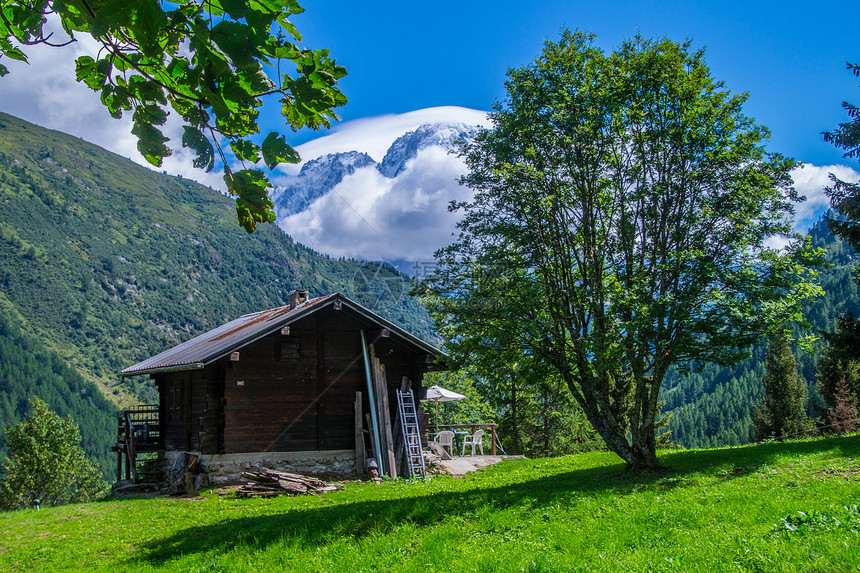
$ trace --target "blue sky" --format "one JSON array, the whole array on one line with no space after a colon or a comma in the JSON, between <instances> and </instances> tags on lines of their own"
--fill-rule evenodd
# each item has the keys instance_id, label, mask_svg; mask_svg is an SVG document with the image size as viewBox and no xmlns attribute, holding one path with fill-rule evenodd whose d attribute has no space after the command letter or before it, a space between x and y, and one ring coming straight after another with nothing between
<instances>
[{"instance_id":1,"label":"blue sky","mask_svg":"<svg viewBox=\"0 0 860 573\"><path fill-rule=\"evenodd\" d=\"M712 74L734 92L749 91L746 112L773 131L770 149L818 165L840 163L841 153L823 142L819 133L846 119L840 104L844 99L860 101L859 81L844 69L845 61L860 61L860 2L825 1L816 3L751 1L742 2L696 1L574 1L512 2L508 0L419 3L379 1L370 3L335 0L304 0L305 13L293 18L307 47L325 47L350 73L341 84L350 101L339 113L346 120L446 105L488 110L493 101L503 99L506 68L525 65L539 55L545 39L557 39L561 27L579 28L597 34L596 45L609 52L634 34L682 41L690 38L695 48L704 48ZM293 135L296 145L321 134L313 132Z\"/></svg>"}]
</instances>

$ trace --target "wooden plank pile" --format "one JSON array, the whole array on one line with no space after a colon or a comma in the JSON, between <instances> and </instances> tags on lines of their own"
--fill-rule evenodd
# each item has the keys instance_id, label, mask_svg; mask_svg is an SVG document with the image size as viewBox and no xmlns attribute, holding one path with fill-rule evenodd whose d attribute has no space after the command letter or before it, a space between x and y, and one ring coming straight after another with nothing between
<instances>
[{"instance_id":1,"label":"wooden plank pile","mask_svg":"<svg viewBox=\"0 0 860 573\"><path fill-rule=\"evenodd\" d=\"M340 488L312 477L271 470L266 470L259 472L250 472L242 473L241 477L251 481L235 491L240 497L271 497L286 494L294 495L299 494L319 494L338 490Z\"/></svg>"}]
</instances>

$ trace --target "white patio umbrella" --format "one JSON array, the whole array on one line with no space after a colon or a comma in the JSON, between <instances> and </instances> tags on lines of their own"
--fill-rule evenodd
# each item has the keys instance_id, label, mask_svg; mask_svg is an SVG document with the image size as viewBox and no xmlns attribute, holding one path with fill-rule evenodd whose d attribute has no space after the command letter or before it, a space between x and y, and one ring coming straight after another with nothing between
<instances>
[{"instance_id":1,"label":"white patio umbrella","mask_svg":"<svg viewBox=\"0 0 860 573\"><path fill-rule=\"evenodd\" d=\"M441 402L455 401L467 398L466 396L443 388L437 385L433 385L427 389L427 392L424 401L433 401L435 404L435 419L437 429L438 427L438 403Z\"/></svg>"}]
</instances>

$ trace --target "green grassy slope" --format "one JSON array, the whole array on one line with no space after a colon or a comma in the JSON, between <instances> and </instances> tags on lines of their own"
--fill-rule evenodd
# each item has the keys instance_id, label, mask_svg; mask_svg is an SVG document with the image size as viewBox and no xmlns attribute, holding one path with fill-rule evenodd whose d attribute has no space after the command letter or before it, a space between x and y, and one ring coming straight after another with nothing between
<instances>
[{"instance_id":1,"label":"green grassy slope","mask_svg":"<svg viewBox=\"0 0 860 573\"><path fill-rule=\"evenodd\" d=\"M387 481L381 485L349 483L345 490L324 496L246 500L209 494L194 498L124 500L0 514L0 569L12 571L85 569L89 571L283 571L344 572L359 571L435 572L582 571L839 572L860 571L860 436L849 437L718 450L676 452L660 457L672 472L647 476L625 473L617 457L601 452L550 459L510 461L458 480L443 476L426 482Z\"/></svg>"},{"instance_id":2,"label":"green grassy slope","mask_svg":"<svg viewBox=\"0 0 860 573\"><path fill-rule=\"evenodd\" d=\"M237 225L233 200L190 181L157 173L74 137L45 129L0 113L0 312L104 389L118 403L155 399L152 390L141 380L111 390L119 370L244 313L285 304L292 288L307 287L313 296L338 290L424 337L431 336L430 324L419 304L403 295L408 286L401 274L366 263L330 259L296 243L274 225L264 225L250 236Z\"/></svg>"}]
</instances>

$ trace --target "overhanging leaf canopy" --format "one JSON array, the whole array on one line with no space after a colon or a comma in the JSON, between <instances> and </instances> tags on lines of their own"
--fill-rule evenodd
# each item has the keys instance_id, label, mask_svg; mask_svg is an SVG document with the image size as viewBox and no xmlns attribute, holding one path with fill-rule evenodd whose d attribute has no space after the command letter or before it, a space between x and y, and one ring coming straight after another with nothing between
<instances>
[{"instance_id":1,"label":"overhanging leaf canopy","mask_svg":"<svg viewBox=\"0 0 860 573\"><path fill-rule=\"evenodd\" d=\"M195 153L194 166L209 171L214 168L216 150L223 164L228 191L237 197L237 214L240 224L251 233L259 222L274 221L275 216L269 190L272 186L262 171L245 166L263 160L270 170L283 162L297 163L300 156L277 131L270 133L260 145L252 137L259 132L258 117L264 98L276 97L287 125L292 129L329 127L331 121L340 119L333 110L347 102L337 83L347 72L330 58L327 50L313 50L300 47L301 36L289 18L304 11L294 0L179 0L167 3L156 0L0 0L0 56L27 62L26 47L37 43L60 47L74 41L79 34L88 34L102 45L98 57L82 56L76 60L77 79L98 93L113 118L132 111L133 133L138 139L138 150L148 162L157 167L173 151L162 131L170 112L178 115L185 124L181 144ZM47 19L52 13L59 17L66 38L55 38L48 32ZM227 141L243 169L231 171L220 142ZM0 77L9 70L0 62Z\"/></svg>"}]
</instances>

